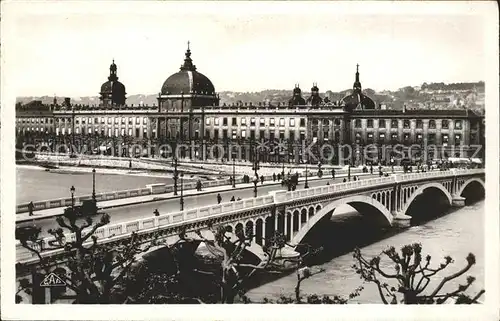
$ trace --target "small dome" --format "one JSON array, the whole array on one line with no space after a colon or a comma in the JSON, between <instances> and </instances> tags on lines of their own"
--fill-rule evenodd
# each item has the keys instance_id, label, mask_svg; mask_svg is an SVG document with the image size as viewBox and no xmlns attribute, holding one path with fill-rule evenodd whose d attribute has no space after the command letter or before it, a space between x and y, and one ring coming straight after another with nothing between
<instances>
[{"instance_id":1,"label":"small dome","mask_svg":"<svg viewBox=\"0 0 500 321\"><path fill-rule=\"evenodd\" d=\"M126 92L124 84L118 81L117 71L117 67L113 60L112 64L110 66L110 75L107 81L101 85L100 96L101 94L101 99L111 99L112 104L120 105L124 105L126 100Z\"/></svg>"}]
</instances>

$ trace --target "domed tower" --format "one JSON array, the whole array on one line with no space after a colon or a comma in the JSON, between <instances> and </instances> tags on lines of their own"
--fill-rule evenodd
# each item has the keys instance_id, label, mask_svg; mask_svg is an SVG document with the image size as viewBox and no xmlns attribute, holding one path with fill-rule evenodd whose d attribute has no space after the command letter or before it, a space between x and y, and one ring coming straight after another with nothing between
<instances>
[{"instance_id":1,"label":"domed tower","mask_svg":"<svg viewBox=\"0 0 500 321\"><path fill-rule=\"evenodd\" d=\"M301 89L300 89L298 84L296 84L294 89L293 90L293 95L291 99L289 101L289 106L305 105L306 104L305 100L301 95Z\"/></svg>"},{"instance_id":2,"label":"domed tower","mask_svg":"<svg viewBox=\"0 0 500 321\"><path fill-rule=\"evenodd\" d=\"M353 85L353 90L351 94L346 96L341 100L341 104L343 104L345 110L350 112L355 109L376 109L375 104L373 100L367 96L362 93L362 89L361 84L359 78L359 64L357 64L356 67L355 81Z\"/></svg>"},{"instance_id":3,"label":"domed tower","mask_svg":"<svg viewBox=\"0 0 500 321\"><path fill-rule=\"evenodd\" d=\"M125 105L126 99L126 92L125 87L122 83L118 81L117 71L117 67L113 58L113 62L110 66L110 74L108 78L108 81L101 85L100 98L102 105L106 107L111 106L121 106Z\"/></svg>"},{"instance_id":4,"label":"domed tower","mask_svg":"<svg viewBox=\"0 0 500 321\"><path fill-rule=\"evenodd\" d=\"M313 83L313 87L311 89L311 96L308 98L307 103L308 105L313 106L319 106L323 101L321 97L319 95L319 88L318 88L316 83Z\"/></svg>"},{"instance_id":5,"label":"domed tower","mask_svg":"<svg viewBox=\"0 0 500 321\"><path fill-rule=\"evenodd\" d=\"M193 107L210 106L218 106L219 102L219 98L215 92L214 84L204 75L198 71L191 58L191 53L188 41L188 48L185 54L184 64L180 66L180 71L168 77L162 85L160 94L158 98L160 111L186 111Z\"/></svg>"}]
</instances>

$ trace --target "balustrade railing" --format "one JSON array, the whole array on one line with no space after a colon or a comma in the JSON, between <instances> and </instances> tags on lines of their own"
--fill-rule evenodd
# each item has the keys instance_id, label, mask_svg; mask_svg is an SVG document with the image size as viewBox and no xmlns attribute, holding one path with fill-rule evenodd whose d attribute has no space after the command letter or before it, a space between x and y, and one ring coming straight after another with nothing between
<instances>
[{"instance_id":1,"label":"balustrade railing","mask_svg":"<svg viewBox=\"0 0 500 321\"><path fill-rule=\"evenodd\" d=\"M225 215L237 211L262 206L287 202L298 199L321 195L358 189L363 187L410 181L416 179L442 177L450 177L464 175L484 174L484 169L461 170L454 170L394 175L387 177L383 177L339 183L327 186L321 186L313 188L287 192L275 192L264 196L202 207L196 209L192 209L145 218L132 221L107 225L99 228L95 231L95 235L101 240L113 237L125 236L135 231L145 230L165 227L172 224L177 224L216 215ZM17 242L16 247L18 260L29 259L34 255L25 249ZM39 249L45 245L56 240L51 235L31 245ZM75 234L66 233L64 237L66 241L75 241ZM89 232L89 228L83 232Z\"/></svg>"}]
</instances>

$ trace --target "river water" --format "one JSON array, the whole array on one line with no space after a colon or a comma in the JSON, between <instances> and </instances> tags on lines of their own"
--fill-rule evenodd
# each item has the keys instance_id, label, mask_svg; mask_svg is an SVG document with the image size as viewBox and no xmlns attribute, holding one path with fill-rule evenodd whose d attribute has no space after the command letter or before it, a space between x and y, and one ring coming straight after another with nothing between
<instances>
[{"instance_id":1,"label":"river water","mask_svg":"<svg viewBox=\"0 0 500 321\"><path fill-rule=\"evenodd\" d=\"M484 200L457 210L451 210L447 214L426 223L403 230L398 233L390 232L370 233L362 226L357 215L351 215L338 219L332 217L332 221L319 232L323 241L327 258L318 265L326 270L302 282L301 289L301 294L338 295L346 297L359 286L363 285L364 289L358 297L349 302L358 303L381 303L376 284L370 283L363 283L352 267L354 260L352 256L352 250L356 245L360 246L362 253L369 257L377 254L393 245L398 251L402 245L421 242L423 258L428 254L432 255L431 267L436 267L442 262L444 256L449 255L454 259L453 263L435 278L434 277L428 287L430 291L441 278L459 270L467 264L465 258L470 252L475 254L477 263L466 273L443 288L455 290L459 284L465 284L465 278L469 275L476 277L476 281L472 284L467 293L475 295L478 291L484 288ZM282 294L293 295L296 282L296 274L291 274L257 287L249 291L248 296L253 301L259 301L265 297L275 299ZM385 270L391 273L395 270L390 268ZM370 245L362 247L362 243ZM348 236L351 241L346 241Z\"/></svg>"},{"instance_id":2,"label":"river water","mask_svg":"<svg viewBox=\"0 0 500 321\"><path fill-rule=\"evenodd\" d=\"M41 168L33 166L17 166L16 167L16 204L32 201L36 201L70 197L70 187L75 186L75 196L88 195L92 194L92 173L88 172L61 173L45 171ZM122 175L99 173L101 169L97 169L96 176L96 193L108 192L138 188L145 188L147 184L158 183L163 183L170 184L174 181L168 177L156 177L132 175Z\"/></svg>"}]
</instances>

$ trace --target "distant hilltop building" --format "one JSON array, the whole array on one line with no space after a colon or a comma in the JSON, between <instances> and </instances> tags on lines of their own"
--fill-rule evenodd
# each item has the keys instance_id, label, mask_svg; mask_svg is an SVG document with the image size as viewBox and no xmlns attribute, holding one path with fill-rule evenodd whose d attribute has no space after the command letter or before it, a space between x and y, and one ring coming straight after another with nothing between
<instances>
[{"instance_id":1,"label":"distant hilltop building","mask_svg":"<svg viewBox=\"0 0 500 321\"><path fill-rule=\"evenodd\" d=\"M237 142L243 157L249 157L248 161L297 162L309 161L298 146L314 142L318 145L327 143L333 146L350 145L351 149L343 148L340 155L336 155L328 162L341 165L366 163L365 157L375 158L382 163L395 156L395 151L390 148L368 151L366 156L361 149L365 146L406 145L439 145L438 154L428 153L430 158L440 158L444 153L449 156L469 157L474 151L469 145L484 144L483 117L465 108L458 110L431 109L423 110L410 109L414 104L400 110L392 109L392 102L384 100L377 106L372 98L362 92L359 69L357 64L353 89L342 97L331 92L321 98L317 83L313 83L310 95L304 97L299 85L295 85L285 103L277 102L272 98L260 103L244 102L222 104L213 84L208 77L199 72L191 57L189 44L179 71L167 77L161 86L157 98L157 104L135 106L126 104L126 94L125 85L118 81L117 66L112 62L108 79L101 87L99 105L93 106L71 103L69 98L59 105L55 98L52 104L43 104L37 101L24 105L16 104L16 131L18 144L39 141L53 143L70 142L92 146L103 146L132 144L144 145L149 141L154 155L167 152L159 149L162 144L195 142L194 152L182 156L204 160L206 151L217 145L226 145ZM272 148L268 151L257 151L257 142L265 142ZM214 147L215 157L228 156L228 152ZM277 148L278 144L290 147L285 151ZM319 154L319 147L313 147L313 153ZM86 150L95 151L97 147Z\"/></svg>"}]
</instances>

